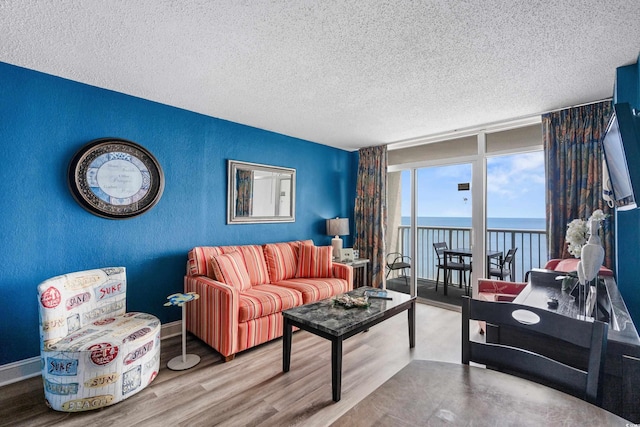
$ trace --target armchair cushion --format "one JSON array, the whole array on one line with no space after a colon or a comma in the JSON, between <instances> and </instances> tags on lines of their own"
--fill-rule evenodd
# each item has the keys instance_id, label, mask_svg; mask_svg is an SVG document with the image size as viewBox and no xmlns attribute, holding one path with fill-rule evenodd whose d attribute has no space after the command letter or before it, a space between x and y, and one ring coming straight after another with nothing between
<instances>
[{"instance_id":1,"label":"armchair cushion","mask_svg":"<svg viewBox=\"0 0 640 427\"><path fill-rule=\"evenodd\" d=\"M521 282L512 282L500 280L484 279L478 279L478 299L488 301L493 301L510 302L514 301L519 294L526 287L527 283ZM484 321L478 321L481 335L486 330L486 325Z\"/></svg>"},{"instance_id":2,"label":"armchair cushion","mask_svg":"<svg viewBox=\"0 0 640 427\"><path fill-rule=\"evenodd\" d=\"M478 293L500 294L505 295L511 295L516 296L523 290L527 283L523 282L514 282L498 280L482 279L478 279Z\"/></svg>"},{"instance_id":3,"label":"armchair cushion","mask_svg":"<svg viewBox=\"0 0 640 427\"><path fill-rule=\"evenodd\" d=\"M251 283L243 257L240 252L231 252L227 254L213 255L211 259L212 263L212 267L217 280L224 283L235 287L240 290L247 290L251 288Z\"/></svg>"},{"instance_id":4,"label":"armchair cushion","mask_svg":"<svg viewBox=\"0 0 640 427\"><path fill-rule=\"evenodd\" d=\"M489 301L503 301L510 302L514 300L519 294L526 287L527 283L521 282L512 282L499 280L483 279L478 279L478 299Z\"/></svg>"},{"instance_id":5,"label":"armchair cushion","mask_svg":"<svg viewBox=\"0 0 640 427\"><path fill-rule=\"evenodd\" d=\"M332 277L332 254L333 248L330 246L318 247L311 245L299 244L299 256L295 278L327 278Z\"/></svg>"}]
</instances>

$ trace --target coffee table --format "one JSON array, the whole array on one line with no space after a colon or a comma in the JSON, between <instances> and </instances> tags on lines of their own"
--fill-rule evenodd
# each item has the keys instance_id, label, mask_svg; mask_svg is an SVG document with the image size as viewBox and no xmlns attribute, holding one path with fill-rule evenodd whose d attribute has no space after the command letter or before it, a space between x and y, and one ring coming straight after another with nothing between
<instances>
[{"instance_id":1,"label":"coffee table","mask_svg":"<svg viewBox=\"0 0 640 427\"><path fill-rule=\"evenodd\" d=\"M283 371L287 373L290 369L293 325L309 332L331 341L332 345L332 389L333 401L338 402L341 397L342 359L342 344L345 339L367 330L371 327L403 311L408 311L409 348L415 348L415 306L416 298L403 293L387 290L390 300L378 299L369 299L370 304L369 308L347 308L335 305L332 298L283 311ZM351 296L362 296L366 290L375 289L370 287L361 287L347 293Z\"/></svg>"}]
</instances>

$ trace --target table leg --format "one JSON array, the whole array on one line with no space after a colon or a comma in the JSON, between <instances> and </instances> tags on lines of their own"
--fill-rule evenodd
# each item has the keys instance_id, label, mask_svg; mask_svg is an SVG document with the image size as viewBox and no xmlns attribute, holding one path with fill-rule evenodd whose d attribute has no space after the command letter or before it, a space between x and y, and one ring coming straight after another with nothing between
<instances>
[{"instance_id":1,"label":"table leg","mask_svg":"<svg viewBox=\"0 0 640 427\"><path fill-rule=\"evenodd\" d=\"M444 296L447 296L448 292L447 293L448 281L448 264L447 259L448 257L446 253L444 255L444 277L443 281L444 285L444 293L443 291Z\"/></svg>"},{"instance_id":2,"label":"table leg","mask_svg":"<svg viewBox=\"0 0 640 427\"><path fill-rule=\"evenodd\" d=\"M284 318L283 327L283 372L288 372L290 369L291 352L292 338L292 326L286 318Z\"/></svg>"},{"instance_id":3,"label":"table leg","mask_svg":"<svg viewBox=\"0 0 640 427\"><path fill-rule=\"evenodd\" d=\"M411 304L410 308L408 310L408 318L409 338L410 348L414 348L415 346L415 299L414 299Z\"/></svg>"},{"instance_id":4,"label":"table leg","mask_svg":"<svg viewBox=\"0 0 640 427\"><path fill-rule=\"evenodd\" d=\"M332 389L333 401L336 402L340 401L341 397L341 382L342 360L342 338L333 338L332 341Z\"/></svg>"},{"instance_id":5,"label":"table leg","mask_svg":"<svg viewBox=\"0 0 640 427\"><path fill-rule=\"evenodd\" d=\"M486 277L490 279L491 278L490 273L491 257L489 256L487 256L486 263L486 274L485 272Z\"/></svg>"},{"instance_id":6,"label":"table leg","mask_svg":"<svg viewBox=\"0 0 640 427\"><path fill-rule=\"evenodd\" d=\"M363 269L362 285L365 286L367 286L368 272L368 268L367 263L365 263Z\"/></svg>"}]
</instances>

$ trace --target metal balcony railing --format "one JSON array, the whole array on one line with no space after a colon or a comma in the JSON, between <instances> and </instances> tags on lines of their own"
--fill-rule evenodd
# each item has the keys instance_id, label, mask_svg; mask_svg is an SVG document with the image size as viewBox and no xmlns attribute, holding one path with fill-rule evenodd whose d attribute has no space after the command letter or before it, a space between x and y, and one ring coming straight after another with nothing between
<instances>
[{"instance_id":1,"label":"metal balcony railing","mask_svg":"<svg viewBox=\"0 0 640 427\"><path fill-rule=\"evenodd\" d=\"M515 275L509 280L524 281L524 274L533 268L543 267L547 261L546 231L542 230L507 229L487 229L488 250L497 250L506 253L511 248L518 247L514 263ZM436 272L437 257L433 246L433 242L446 242L449 248L464 247L469 247L471 228L467 227L460 227L454 228L448 227L418 226L417 235L417 261L414 266L419 279L436 280ZM405 255L410 255L410 226L401 226L397 229L399 234L397 251ZM453 273L452 278L453 282L457 283L457 275Z\"/></svg>"}]
</instances>

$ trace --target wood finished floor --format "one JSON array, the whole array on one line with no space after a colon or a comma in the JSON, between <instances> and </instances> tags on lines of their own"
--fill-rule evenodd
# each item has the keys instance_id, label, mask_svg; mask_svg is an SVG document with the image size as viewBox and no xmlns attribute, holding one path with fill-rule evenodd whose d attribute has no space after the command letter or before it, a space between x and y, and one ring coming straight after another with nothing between
<instances>
[{"instance_id":1,"label":"wood finished floor","mask_svg":"<svg viewBox=\"0 0 640 427\"><path fill-rule=\"evenodd\" d=\"M408 349L407 314L402 313L344 342L343 357L342 400L334 404L331 398L330 342L304 331L293 333L291 371L282 373L282 343L279 339L239 354L232 362L222 363L220 355L193 336L188 337L188 352L200 355L201 363L188 371L176 372L166 369L167 361L181 353L181 337L173 337L162 341L161 371L152 384L134 396L113 406L84 413L60 413L45 407L41 377L36 377L0 388L0 425L49 426L53 425L76 426L303 426L328 426L348 410L415 358L460 363L461 317L459 312L417 303L416 320L416 348Z\"/></svg>"}]
</instances>

